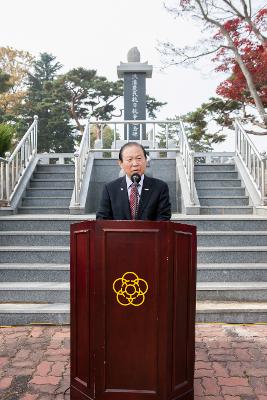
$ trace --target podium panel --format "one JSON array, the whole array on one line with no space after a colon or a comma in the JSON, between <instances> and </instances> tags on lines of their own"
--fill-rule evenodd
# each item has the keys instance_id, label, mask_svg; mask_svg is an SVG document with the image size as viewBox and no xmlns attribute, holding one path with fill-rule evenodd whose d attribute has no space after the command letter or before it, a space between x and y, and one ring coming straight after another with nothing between
<instances>
[{"instance_id":1,"label":"podium panel","mask_svg":"<svg viewBox=\"0 0 267 400\"><path fill-rule=\"evenodd\" d=\"M81 223L77 230L71 234L71 256L70 260L71 266L70 272L71 286L71 380L77 392L77 396L73 394L73 399L94 398L94 377L93 370L94 354L93 331L94 318L93 301L93 277L94 251L94 226Z\"/></svg>"},{"instance_id":2,"label":"podium panel","mask_svg":"<svg viewBox=\"0 0 267 400\"><path fill-rule=\"evenodd\" d=\"M194 345L196 236L195 227L169 222L127 221L87 221L71 225L71 399L121 400L174 399L193 400Z\"/></svg>"},{"instance_id":3,"label":"podium panel","mask_svg":"<svg viewBox=\"0 0 267 400\"><path fill-rule=\"evenodd\" d=\"M193 387L194 358L193 353L195 336L194 338L196 290L196 250L194 251L196 241L194 235L190 232L186 232L186 225L179 224L180 226L172 232L173 238L172 242L173 246L173 287L172 291L173 295L173 311L171 327L173 340L172 346L172 383L171 392L177 395Z\"/></svg>"}]
</instances>

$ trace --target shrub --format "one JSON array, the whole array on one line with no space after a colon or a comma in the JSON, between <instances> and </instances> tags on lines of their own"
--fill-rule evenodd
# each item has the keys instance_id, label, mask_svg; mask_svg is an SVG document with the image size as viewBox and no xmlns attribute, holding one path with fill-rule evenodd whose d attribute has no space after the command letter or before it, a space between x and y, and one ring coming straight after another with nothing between
<instances>
[{"instance_id":1,"label":"shrub","mask_svg":"<svg viewBox=\"0 0 267 400\"><path fill-rule=\"evenodd\" d=\"M5 157L5 152L10 151L12 147L12 140L14 136L15 130L11 125L3 124L5 123L0 123L0 155L1 157Z\"/></svg>"}]
</instances>

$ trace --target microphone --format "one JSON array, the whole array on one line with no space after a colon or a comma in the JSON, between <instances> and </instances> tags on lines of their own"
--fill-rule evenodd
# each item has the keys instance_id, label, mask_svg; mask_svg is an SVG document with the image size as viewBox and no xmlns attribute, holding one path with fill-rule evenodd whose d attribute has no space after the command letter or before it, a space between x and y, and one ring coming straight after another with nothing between
<instances>
[{"instance_id":1,"label":"microphone","mask_svg":"<svg viewBox=\"0 0 267 400\"><path fill-rule=\"evenodd\" d=\"M131 175L131 181L135 184L137 185L140 181L141 180L141 176L137 173L135 173Z\"/></svg>"}]
</instances>

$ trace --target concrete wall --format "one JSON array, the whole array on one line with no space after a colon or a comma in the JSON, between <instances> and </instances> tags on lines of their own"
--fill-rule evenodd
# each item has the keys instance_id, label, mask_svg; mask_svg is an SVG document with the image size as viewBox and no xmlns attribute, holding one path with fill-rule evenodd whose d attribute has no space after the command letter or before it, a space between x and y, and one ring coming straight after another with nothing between
<instances>
[{"instance_id":1,"label":"concrete wall","mask_svg":"<svg viewBox=\"0 0 267 400\"><path fill-rule=\"evenodd\" d=\"M93 165L89 186L88 193L88 199L86 207L86 212L90 213L94 213L97 211L101 196L104 184L113 180L117 179L119 176L120 168L116 159L107 159L101 158L103 159L95 159Z\"/></svg>"},{"instance_id":2,"label":"concrete wall","mask_svg":"<svg viewBox=\"0 0 267 400\"><path fill-rule=\"evenodd\" d=\"M166 159L151 159L150 166L147 170L148 175L162 180L168 184L169 188L170 195L170 199L172 206L172 212L178 213L177 189L176 166L176 159L170 159L164 158Z\"/></svg>"}]
</instances>

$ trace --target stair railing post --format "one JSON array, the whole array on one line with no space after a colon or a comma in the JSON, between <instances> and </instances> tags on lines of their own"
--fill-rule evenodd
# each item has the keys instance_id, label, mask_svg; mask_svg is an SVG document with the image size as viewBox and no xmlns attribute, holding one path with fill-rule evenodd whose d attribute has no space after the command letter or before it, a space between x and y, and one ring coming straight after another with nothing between
<instances>
[{"instance_id":1,"label":"stair railing post","mask_svg":"<svg viewBox=\"0 0 267 400\"><path fill-rule=\"evenodd\" d=\"M80 162L79 151L77 151L74 153L75 165L75 205L79 205L80 204L79 199L79 195L80 187L79 189L80 181Z\"/></svg>"},{"instance_id":2,"label":"stair railing post","mask_svg":"<svg viewBox=\"0 0 267 400\"><path fill-rule=\"evenodd\" d=\"M264 204L265 202L265 164L264 160L261 160L261 205L266 205Z\"/></svg>"},{"instance_id":3,"label":"stair railing post","mask_svg":"<svg viewBox=\"0 0 267 400\"><path fill-rule=\"evenodd\" d=\"M243 128L238 119L235 120L236 144L236 154L241 162L245 168L252 183L257 192L260 197L260 204L264 205L266 197L265 194L265 161L263 157L259 152L250 138L247 132Z\"/></svg>"},{"instance_id":4,"label":"stair railing post","mask_svg":"<svg viewBox=\"0 0 267 400\"><path fill-rule=\"evenodd\" d=\"M194 152L192 151L190 151L190 196L192 204L195 204L194 187Z\"/></svg>"},{"instance_id":5,"label":"stair railing post","mask_svg":"<svg viewBox=\"0 0 267 400\"><path fill-rule=\"evenodd\" d=\"M4 169L5 171L4 164L5 166L4 162L0 161L0 200L3 201L4 199L4 181L5 183L4 174Z\"/></svg>"},{"instance_id":6,"label":"stair railing post","mask_svg":"<svg viewBox=\"0 0 267 400\"><path fill-rule=\"evenodd\" d=\"M238 127L236 123L235 125L235 150L236 154L238 150Z\"/></svg>"},{"instance_id":7,"label":"stair railing post","mask_svg":"<svg viewBox=\"0 0 267 400\"><path fill-rule=\"evenodd\" d=\"M38 117L36 114L34 117L35 124L34 129L34 142L35 154L37 154L38 137Z\"/></svg>"},{"instance_id":8,"label":"stair railing post","mask_svg":"<svg viewBox=\"0 0 267 400\"><path fill-rule=\"evenodd\" d=\"M194 181L194 152L190 147L187 136L186 135L182 120L180 118L180 151L181 153L184 166L189 193L190 199L193 206L195 204Z\"/></svg>"},{"instance_id":9,"label":"stair railing post","mask_svg":"<svg viewBox=\"0 0 267 400\"><path fill-rule=\"evenodd\" d=\"M6 174L5 178L6 182L6 198L7 204L9 207L10 203L10 161L9 159L11 154L10 152L6 152L5 155L7 161L6 166Z\"/></svg>"}]
</instances>

